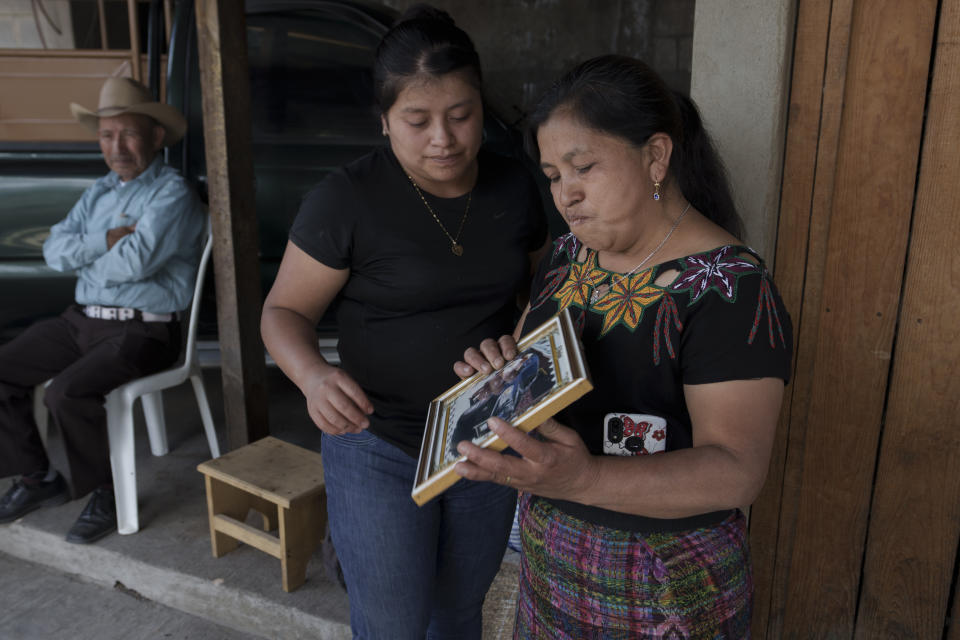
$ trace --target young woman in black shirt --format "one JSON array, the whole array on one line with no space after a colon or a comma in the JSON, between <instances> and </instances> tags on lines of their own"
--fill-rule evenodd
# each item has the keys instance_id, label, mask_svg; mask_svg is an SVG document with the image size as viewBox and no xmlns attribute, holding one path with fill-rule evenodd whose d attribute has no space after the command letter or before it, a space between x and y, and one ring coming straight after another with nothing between
<instances>
[{"instance_id":1,"label":"young woman in black shirt","mask_svg":"<svg viewBox=\"0 0 960 640\"><path fill-rule=\"evenodd\" d=\"M480 151L483 115L479 59L468 36L443 12L421 6L407 13L385 36L377 50L374 81L388 144L328 176L302 203L277 278L264 306L261 331L271 355L305 395L309 414L320 429L331 532L347 585L355 638L480 638L482 602L501 562L514 511L516 491L491 483L462 481L421 508L410 497L429 401L457 381L449 367L471 343L509 331L517 315L517 296L530 282L530 254L545 246L546 226L535 182L517 161ZM340 368L323 361L313 328L332 301L337 300Z\"/></svg>"}]
</instances>

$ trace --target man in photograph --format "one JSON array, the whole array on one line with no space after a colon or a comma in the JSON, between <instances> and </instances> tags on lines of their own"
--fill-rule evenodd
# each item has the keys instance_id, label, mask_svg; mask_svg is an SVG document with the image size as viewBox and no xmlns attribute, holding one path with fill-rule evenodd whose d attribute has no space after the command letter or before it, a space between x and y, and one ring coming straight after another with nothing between
<instances>
[{"instance_id":1,"label":"man in photograph","mask_svg":"<svg viewBox=\"0 0 960 640\"><path fill-rule=\"evenodd\" d=\"M457 418L455 428L450 440L449 452L452 457L459 457L456 446L462 439L476 442L490 433L486 420L494 416L510 422L532 406L546 393L553 388L554 382L548 360L532 347L508 363L500 370L492 374L471 397L471 407Z\"/></svg>"}]
</instances>

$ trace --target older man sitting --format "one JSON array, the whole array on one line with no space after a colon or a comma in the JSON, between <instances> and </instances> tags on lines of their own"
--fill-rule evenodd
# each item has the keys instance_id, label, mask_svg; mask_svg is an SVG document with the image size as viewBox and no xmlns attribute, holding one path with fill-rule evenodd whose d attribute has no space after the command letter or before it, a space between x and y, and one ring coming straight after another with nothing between
<instances>
[{"instance_id":1,"label":"older man sitting","mask_svg":"<svg viewBox=\"0 0 960 640\"><path fill-rule=\"evenodd\" d=\"M69 498L65 480L50 464L32 415L31 389L52 377L44 401L62 434L74 497L94 493L66 537L69 542L90 543L117 529L106 428L105 395L121 384L168 367L176 361L181 345L178 313L190 304L205 225L204 208L194 191L177 172L164 164L159 151L182 138L187 122L175 108L155 101L147 88L127 78L109 78L102 87L98 110L92 111L74 103L70 105L75 118L98 134L100 147L110 172L86 190L64 220L53 226L43 248L45 260L52 269L77 273L75 303L58 317L37 322L0 349L0 476L21 475L0 499L0 523L12 521L39 507L63 503Z\"/></svg>"}]
</instances>

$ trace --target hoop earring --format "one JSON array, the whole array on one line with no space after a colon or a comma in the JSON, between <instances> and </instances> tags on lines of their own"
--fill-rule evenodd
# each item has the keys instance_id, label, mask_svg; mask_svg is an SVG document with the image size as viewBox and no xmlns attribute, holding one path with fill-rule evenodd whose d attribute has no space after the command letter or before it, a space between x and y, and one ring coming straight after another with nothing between
<instances>
[{"instance_id":1,"label":"hoop earring","mask_svg":"<svg viewBox=\"0 0 960 640\"><path fill-rule=\"evenodd\" d=\"M654 186L653 200L658 201L661 199L661 195L660 191L661 185L659 181L655 181Z\"/></svg>"}]
</instances>

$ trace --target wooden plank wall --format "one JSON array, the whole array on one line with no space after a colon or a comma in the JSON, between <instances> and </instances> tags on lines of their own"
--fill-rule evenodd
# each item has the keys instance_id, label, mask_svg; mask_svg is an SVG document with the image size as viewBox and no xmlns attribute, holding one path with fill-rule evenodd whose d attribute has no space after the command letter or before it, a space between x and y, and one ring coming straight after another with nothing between
<instances>
[{"instance_id":1,"label":"wooden plank wall","mask_svg":"<svg viewBox=\"0 0 960 640\"><path fill-rule=\"evenodd\" d=\"M44 51L0 49L0 141L95 141L96 136L76 122L69 109L69 102L75 102L96 110L101 86L108 76L131 76L129 51Z\"/></svg>"},{"instance_id":2,"label":"wooden plank wall","mask_svg":"<svg viewBox=\"0 0 960 640\"><path fill-rule=\"evenodd\" d=\"M75 121L69 109L69 102L75 102L93 110L97 109L102 85L108 77L133 77L130 52L126 50L62 50L0 49L0 142L94 142L97 136ZM162 72L160 89L161 100L165 96L166 78ZM147 55L142 55L141 70L148 67ZM160 69L166 69L166 54L161 57Z\"/></svg>"},{"instance_id":3,"label":"wooden plank wall","mask_svg":"<svg viewBox=\"0 0 960 640\"><path fill-rule=\"evenodd\" d=\"M754 629L771 628L771 638L778 637L786 586L784 574L776 575L776 551L779 544L790 546L795 524L795 511L780 511L781 499L788 504L795 503L799 485L795 470L786 468L786 451L802 451L805 416L811 378L795 373L808 368L816 335L818 317L815 313L803 314L805 299L810 309L818 309L831 199L845 64L823 65L829 46L835 59L844 60L849 26L849 4L845 21L839 8L831 11L831 0L810 0L799 4L798 11L784 165L776 259L776 282L794 323L794 377L785 395L767 483L751 511L750 535L754 566L755 590Z\"/></svg>"},{"instance_id":4,"label":"wooden plank wall","mask_svg":"<svg viewBox=\"0 0 960 640\"><path fill-rule=\"evenodd\" d=\"M751 527L756 583L754 634L756 638L960 638L960 623L944 628L959 597L950 602L960 535L960 344L957 335L960 306L960 153L960 118L960 0L799 0L775 277L793 318L797 338L794 378L788 391L767 485L752 511Z\"/></svg>"},{"instance_id":5,"label":"wooden plank wall","mask_svg":"<svg viewBox=\"0 0 960 640\"><path fill-rule=\"evenodd\" d=\"M935 60L927 106L928 110L901 313L883 439L870 518L857 636L861 640L901 637L940 638L948 608L960 527L960 328L960 229L957 218L960 211L960 156L957 152L960 128L960 1L948 0L941 9ZM954 625L953 636L960 634Z\"/></svg>"}]
</instances>

